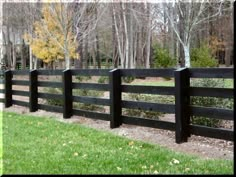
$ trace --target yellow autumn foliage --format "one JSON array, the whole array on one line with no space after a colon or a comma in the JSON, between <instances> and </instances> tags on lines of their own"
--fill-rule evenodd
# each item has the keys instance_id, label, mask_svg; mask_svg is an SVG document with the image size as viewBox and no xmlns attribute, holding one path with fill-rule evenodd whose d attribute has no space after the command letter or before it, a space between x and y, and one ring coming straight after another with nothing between
<instances>
[{"instance_id":1,"label":"yellow autumn foliage","mask_svg":"<svg viewBox=\"0 0 236 177\"><path fill-rule=\"evenodd\" d=\"M45 3L42 9L42 18L40 21L36 21L33 26L34 27L34 31L33 35L27 34L24 35L25 42L28 42L32 49L32 53L38 58L43 60L43 62L48 63L52 61L60 59L61 60L65 59L65 50L67 50L70 58L74 58L75 59L79 57L76 52L77 44L75 40L74 42L74 37L72 31L72 26L69 22L73 18L69 15L68 22L60 15L62 10L63 14L63 6L59 4L53 6L53 10L54 11L50 10L50 4ZM67 33L66 31L67 36L65 36L65 32L62 25L67 25L66 27ZM62 20L64 20L64 24L61 23ZM65 46L65 39L67 44Z\"/></svg>"}]
</instances>

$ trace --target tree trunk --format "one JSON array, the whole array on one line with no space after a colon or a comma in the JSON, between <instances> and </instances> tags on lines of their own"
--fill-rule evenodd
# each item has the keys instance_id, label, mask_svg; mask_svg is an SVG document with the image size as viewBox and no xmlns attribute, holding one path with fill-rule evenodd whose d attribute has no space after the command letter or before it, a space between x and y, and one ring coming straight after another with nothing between
<instances>
[{"instance_id":1,"label":"tree trunk","mask_svg":"<svg viewBox=\"0 0 236 177\"><path fill-rule=\"evenodd\" d=\"M179 62L181 67L185 66L185 53L183 45L179 42ZM179 32L181 40L182 39L184 39L184 22L183 24L184 19L180 19L179 28Z\"/></svg>"},{"instance_id":2,"label":"tree trunk","mask_svg":"<svg viewBox=\"0 0 236 177\"><path fill-rule=\"evenodd\" d=\"M8 48L6 50L7 54L6 52L7 56L7 64L8 68L11 68L12 52L11 49L12 51L12 42L10 40L10 30L8 24L7 26L7 36L6 34L7 38L7 44L6 48Z\"/></svg>"},{"instance_id":3,"label":"tree trunk","mask_svg":"<svg viewBox=\"0 0 236 177\"><path fill-rule=\"evenodd\" d=\"M114 23L116 35L118 50L120 60L121 66L122 67L124 67L124 57L122 47L123 49L123 42L121 41L122 37L121 33L119 31L118 24L116 16L115 8L114 6L117 4L113 4L113 8L112 7L113 13Z\"/></svg>"},{"instance_id":4,"label":"tree trunk","mask_svg":"<svg viewBox=\"0 0 236 177\"><path fill-rule=\"evenodd\" d=\"M83 56L84 68L87 69L88 67L88 36L85 37L84 50L82 51L84 51L83 55L85 56Z\"/></svg>"},{"instance_id":5,"label":"tree trunk","mask_svg":"<svg viewBox=\"0 0 236 177\"><path fill-rule=\"evenodd\" d=\"M32 57L34 58L34 64L33 69L38 69L38 59L36 57Z\"/></svg>"},{"instance_id":6,"label":"tree trunk","mask_svg":"<svg viewBox=\"0 0 236 177\"><path fill-rule=\"evenodd\" d=\"M94 43L92 51L93 65L93 69L96 69L96 52L95 45Z\"/></svg>"},{"instance_id":7,"label":"tree trunk","mask_svg":"<svg viewBox=\"0 0 236 177\"><path fill-rule=\"evenodd\" d=\"M125 7L125 3L122 3L122 14L123 18L124 30L124 34L125 40L124 38L125 42L125 54L124 52L125 60L125 65L122 67L126 68L129 68L129 63L128 65L129 61L128 62L129 58L129 43L128 32L127 25L126 12L127 8Z\"/></svg>"},{"instance_id":8,"label":"tree trunk","mask_svg":"<svg viewBox=\"0 0 236 177\"><path fill-rule=\"evenodd\" d=\"M99 69L101 69L101 64L100 57L100 53L99 49L100 51L99 42L98 32L96 30L96 58L97 64Z\"/></svg>"},{"instance_id":9,"label":"tree trunk","mask_svg":"<svg viewBox=\"0 0 236 177\"><path fill-rule=\"evenodd\" d=\"M66 64L65 68L67 69L70 69L70 65L71 67L70 62L70 58L69 54L68 47L66 47L64 53L65 51L64 55L65 53L65 66Z\"/></svg>"},{"instance_id":10,"label":"tree trunk","mask_svg":"<svg viewBox=\"0 0 236 177\"><path fill-rule=\"evenodd\" d=\"M150 11L150 3L147 3L147 7L148 21L147 29L147 33L146 37L147 35L146 48L146 61L145 66L146 68L150 68L150 54L151 40L150 41L151 37L151 26Z\"/></svg>"},{"instance_id":11,"label":"tree trunk","mask_svg":"<svg viewBox=\"0 0 236 177\"><path fill-rule=\"evenodd\" d=\"M24 70L26 69L26 59L24 55L24 49L25 51L24 44L24 40L22 40L21 47L21 69Z\"/></svg>"},{"instance_id":12,"label":"tree trunk","mask_svg":"<svg viewBox=\"0 0 236 177\"><path fill-rule=\"evenodd\" d=\"M186 44L188 45L183 46L184 50L184 56L185 58L184 57L185 61L185 67L189 68L191 66L190 63L190 44Z\"/></svg>"},{"instance_id":13,"label":"tree trunk","mask_svg":"<svg viewBox=\"0 0 236 177\"><path fill-rule=\"evenodd\" d=\"M119 60L117 48L117 41L115 27L114 18L112 10L112 9L111 7L112 22L112 48L113 52L112 55L113 67L116 68L117 68L119 64L118 62Z\"/></svg>"},{"instance_id":14,"label":"tree trunk","mask_svg":"<svg viewBox=\"0 0 236 177\"><path fill-rule=\"evenodd\" d=\"M137 45L136 52L137 50L136 54L137 52L137 57L136 68L141 68L142 62L141 64L142 52L142 39L141 41L142 35L141 36L142 32L138 32L137 37Z\"/></svg>"},{"instance_id":15,"label":"tree trunk","mask_svg":"<svg viewBox=\"0 0 236 177\"><path fill-rule=\"evenodd\" d=\"M29 59L30 61L29 62L30 70L34 69L33 68L33 59L32 50L30 46L29 47Z\"/></svg>"},{"instance_id":16,"label":"tree trunk","mask_svg":"<svg viewBox=\"0 0 236 177\"><path fill-rule=\"evenodd\" d=\"M16 51L15 46L13 43L12 50L12 60L13 58L12 63L12 69L16 69Z\"/></svg>"},{"instance_id":17,"label":"tree trunk","mask_svg":"<svg viewBox=\"0 0 236 177\"><path fill-rule=\"evenodd\" d=\"M13 38L12 51L12 64L11 68L14 69L16 69L16 52L15 39L15 33L13 33Z\"/></svg>"},{"instance_id":18,"label":"tree trunk","mask_svg":"<svg viewBox=\"0 0 236 177\"><path fill-rule=\"evenodd\" d=\"M171 56L175 58L176 57L175 48L175 43L176 45L174 35L174 31L170 24L170 19L168 23L169 24L168 29L170 30L168 30L170 38L169 43L169 52ZM172 8L170 8L169 14L170 12L171 19L172 19L176 18L174 16L174 9Z\"/></svg>"},{"instance_id":19,"label":"tree trunk","mask_svg":"<svg viewBox=\"0 0 236 177\"><path fill-rule=\"evenodd\" d=\"M80 59L78 60L76 60L75 64L75 68L78 69L82 69L83 67L83 40L81 37L80 43L78 47L78 51L80 56ZM82 37L82 35L79 36Z\"/></svg>"},{"instance_id":20,"label":"tree trunk","mask_svg":"<svg viewBox=\"0 0 236 177\"><path fill-rule=\"evenodd\" d=\"M134 37L133 42L134 40L133 44L134 48L133 46L133 61L131 63L131 68L136 68L136 64L137 50L137 39L138 41L137 37L137 33L136 31Z\"/></svg>"},{"instance_id":21,"label":"tree trunk","mask_svg":"<svg viewBox=\"0 0 236 177\"><path fill-rule=\"evenodd\" d=\"M96 25L96 32L95 30L96 36L95 35L96 40L95 38L96 42L96 57L97 63L99 70L101 68L100 53L99 40L98 29ZM97 8L96 6L95 13L95 18L97 21L98 15Z\"/></svg>"}]
</instances>

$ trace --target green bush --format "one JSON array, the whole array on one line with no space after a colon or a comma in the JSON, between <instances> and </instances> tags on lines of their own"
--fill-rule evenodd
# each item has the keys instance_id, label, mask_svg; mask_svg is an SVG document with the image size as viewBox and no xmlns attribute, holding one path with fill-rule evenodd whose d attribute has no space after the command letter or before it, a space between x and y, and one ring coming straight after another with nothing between
<instances>
[{"instance_id":1,"label":"green bush","mask_svg":"<svg viewBox=\"0 0 236 177\"><path fill-rule=\"evenodd\" d=\"M86 81L91 79L91 76L76 76L76 78L79 82Z\"/></svg>"},{"instance_id":2,"label":"green bush","mask_svg":"<svg viewBox=\"0 0 236 177\"><path fill-rule=\"evenodd\" d=\"M194 67L216 67L217 65L218 64L216 59L212 57L211 52L209 48L206 44L202 44L200 48L193 48L191 51L190 57L191 59L191 66Z\"/></svg>"},{"instance_id":3,"label":"green bush","mask_svg":"<svg viewBox=\"0 0 236 177\"><path fill-rule=\"evenodd\" d=\"M193 96L195 97L190 97L190 104L193 105L197 105L205 107L213 107L222 108L233 109L233 99L218 98L212 97L205 97ZM191 86L196 87L213 87L224 88L224 79L192 79L191 82ZM203 125L211 127L218 127L221 125L222 121L218 119L203 117L196 116L192 116L191 118L191 122L194 124Z\"/></svg>"},{"instance_id":4,"label":"green bush","mask_svg":"<svg viewBox=\"0 0 236 177\"><path fill-rule=\"evenodd\" d=\"M177 66L176 65L177 62L176 59L172 58L166 49L161 48L159 45L155 45L154 48L153 54L154 64L153 63L154 68L164 68Z\"/></svg>"},{"instance_id":5,"label":"green bush","mask_svg":"<svg viewBox=\"0 0 236 177\"><path fill-rule=\"evenodd\" d=\"M122 77L122 82L126 83L130 83L134 81L135 77L129 76L127 77Z\"/></svg>"},{"instance_id":6,"label":"green bush","mask_svg":"<svg viewBox=\"0 0 236 177\"><path fill-rule=\"evenodd\" d=\"M105 76L101 76L100 78L99 76L98 83L104 84L105 83L109 83L109 77Z\"/></svg>"}]
</instances>

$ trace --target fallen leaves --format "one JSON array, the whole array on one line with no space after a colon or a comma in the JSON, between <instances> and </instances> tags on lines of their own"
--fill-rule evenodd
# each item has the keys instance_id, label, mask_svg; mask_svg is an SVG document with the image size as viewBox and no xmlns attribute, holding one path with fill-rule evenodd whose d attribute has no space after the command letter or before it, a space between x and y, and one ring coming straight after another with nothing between
<instances>
[{"instance_id":1,"label":"fallen leaves","mask_svg":"<svg viewBox=\"0 0 236 177\"><path fill-rule=\"evenodd\" d=\"M131 140L128 144L130 145L128 146L131 146L135 143L132 141Z\"/></svg>"},{"instance_id":2,"label":"fallen leaves","mask_svg":"<svg viewBox=\"0 0 236 177\"><path fill-rule=\"evenodd\" d=\"M117 166L117 170L120 171L122 170L122 168L118 167Z\"/></svg>"},{"instance_id":3,"label":"fallen leaves","mask_svg":"<svg viewBox=\"0 0 236 177\"><path fill-rule=\"evenodd\" d=\"M77 156L78 156L78 153L76 152L72 155Z\"/></svg>"},{"instance_id":4,"label":"fallen leaves","mask_svg":"<svg viewBox=\"0 0 236 177\"><path fill-rule=\"evenodd\" d=\"M158 174L160 173L156 170L152 173L154 174Z\"/></svg>"},{"instance_id":5,"label":"fallen leaves","mask_svg":"<svg viewBox=\"0 0 236 177\"><path fill-rule=\"evenodd\" d=\"M180 161L174 158L169 162L170 165L179 164L180 164Z\"/></svg>"}]
</instances>

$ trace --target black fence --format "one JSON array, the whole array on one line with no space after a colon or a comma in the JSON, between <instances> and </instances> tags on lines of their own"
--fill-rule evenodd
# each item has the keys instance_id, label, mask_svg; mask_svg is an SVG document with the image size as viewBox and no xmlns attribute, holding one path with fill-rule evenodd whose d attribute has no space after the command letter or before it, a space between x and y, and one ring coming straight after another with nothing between
<instances>
[{"instance_id":1,"label":"black fence","mask_svg":"<svg viewBox=\"0 0 236 177\"><path fill-rule=\"evenodd\" d=\"M229 129L219 128L215 128L191 124L190 119L191 116L201 116L211 118L234 121L233 116L235 110L228 109L205 107L190 105L190 96L216 97L219 98L233 98L233 94L234 88L217 88L195 87L190 87L190 78L226 78L233 79L233 68L182 68L178 69L115 69L111 70L105 69L59 70L23 70L13 71L9 70L3 73L4 77L3 83L6 89L1 89L0 92L5 94L5 98L0 101L5 103L5 107L11 107L13 104L28 107L31 112L37 111L39 109L54 112L63 113L63 117L67 119L74 115L110 121L110 128L116 128L123 124L128 124L162 129L175 131L176 137L176 143L186 142L188 138L191 134L233 141L233 137L234 131ZM174 78L175 82L175 86L171 87L163 86L127 85L121 83L122 77L165 77ZM165 104L135 101L122 100L122 93L135 93L161 95L171 95L175 97L175 104ZM127 116L122 114L122 108L135 109L169 113L175 114L175 122L171 122L144 118ZM78 96L73 96L73 89L79 89L77 88L104 91L110 91L110 99L101 98ZM76 102L108 106L110 107L110 113L101 113L76 109L73 106L73 102ZM105 76L109 77L109 84L87 83L79 83L73 82L72 76ZM61 99L64 106L53 106L38 103L38 98L47 99ZM39 87L62 88L63 94L52 94L39 92ZM38 79L41 75L54 76L58 76L62 78L62 82L53 82L39 81ZM29 97L29 102L22 101L13 99L13 95L25 96ZM18 85L29 86L29 90L13 90L12 85ZM16 80L11 78L16 75L25 75L29 77L28 80Z\"/></svg>"}]
</instances>

